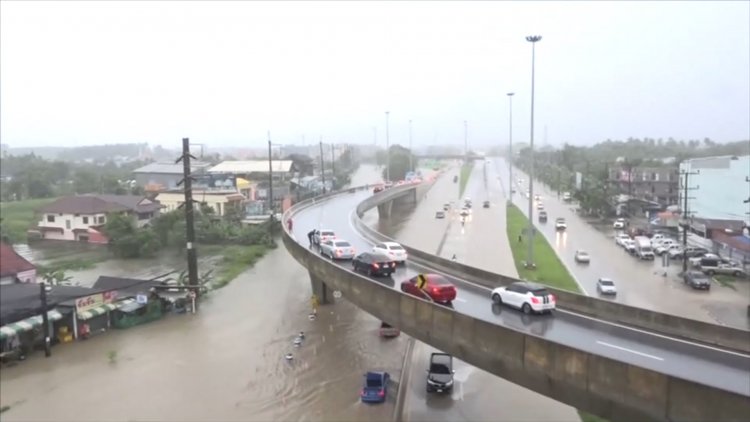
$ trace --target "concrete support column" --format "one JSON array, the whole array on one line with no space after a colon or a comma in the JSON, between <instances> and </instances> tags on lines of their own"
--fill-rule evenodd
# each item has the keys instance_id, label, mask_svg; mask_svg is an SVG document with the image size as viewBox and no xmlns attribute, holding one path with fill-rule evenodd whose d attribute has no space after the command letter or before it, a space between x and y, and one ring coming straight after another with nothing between
<instances>
[{"instance_id":1,"label":"concrete support column","mask_svg":"<svg viewBox=\"0 0 750 422\"><path fill-rule=\"evenodd\" d=\"M387 201L387 202L379 204L377 207L379 216L381 219L390 218L393 205L393 201Z\"/></svg>"},{"instance_id":2,"label":"concrete support column","mask_svg":"<svg viewBox=\"0 0 750 422\"><path fill-rule=\"evenodd\" d=\"M310 272L309 272L312 290L312 294L317 298L317 303L321 305L327 304L331 303L331 291L325 283Z\"/></svg>"}]
</instances>

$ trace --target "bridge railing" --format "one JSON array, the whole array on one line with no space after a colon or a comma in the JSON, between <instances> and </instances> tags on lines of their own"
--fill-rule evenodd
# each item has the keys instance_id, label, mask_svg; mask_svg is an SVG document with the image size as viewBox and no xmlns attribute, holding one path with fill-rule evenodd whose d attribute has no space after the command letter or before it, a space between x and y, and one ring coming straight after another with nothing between
<instances>
[{"instance_id":1,"label":"bridge railing","mask_svg":"<svg viewBox=\"0 0 750 422\"><path fill-rule=\"evenodd\" d=\"M747 397L628 364L557 343L543 338L458 313L451 309L404 294L398 290L334 264L296 241L284 224L283 241L286 248L294 258L308 269L310 273L333 289L339 290L346 299L367 312L418 339L505 379L575 407L615 421L622 420L690 420L741 421L750 413L750 401ZM285 219L306 208L347 192L338 192L297 204L284 214Z\"/></svg>"},{"instance_id":2,"label":"bridge railing","mask_svg":"<svg viewBox=\"0 0 750 422\"><path fill-rule=\"evenodd\" d=\"M750 331L732 327L724 326L614 302L551 287L547 287L558 299L558 307L606 321L619 323L674 337L722 347L750 354ZM452 261L418 249L402 244L408 253L411 260L449 275L489 289L507 285L520 280ZM374 196L366 199L357 206L353 224L365 237L374 242L397 241L371 228L360 219L363 214L379 204L384 199Z\"/></svg>"}]
</instances>

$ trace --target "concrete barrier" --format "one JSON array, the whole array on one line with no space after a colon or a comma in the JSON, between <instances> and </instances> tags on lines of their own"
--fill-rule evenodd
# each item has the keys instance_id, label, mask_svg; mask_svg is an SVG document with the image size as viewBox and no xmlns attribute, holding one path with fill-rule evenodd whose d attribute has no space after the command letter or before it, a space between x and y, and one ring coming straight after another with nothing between
<instances>
[{"instance_id":1,"label":"concrete barrier","mask_svg":"<svg viewBox=\"0 0 750 422\"><path fill-rule=\"evenodd\" d=\"M410 296L325 260L294 240L285 229L282 240L289 253L316 277L338 290L351 302L376 317L398 327L407 334L472 364L510 381L582 410L588 411L613 421L651 420L666 421L684 420L743 421L750 413L750 399L744 396L705 386L589 353L461 314L445 307Z\"/></svg>"},{"instance_id":2,"label":"concrete barrier","mask_svg":"<svg viewBox=\"0 0 750 422\"><path fill-rule=\"evenodd\" d=\"M558 304L560 308L606 321L613 322L692 341L718 346L750 354L750 331L732 327L723 326L636 307L549 287L548 289L558 298ZM509 284L520 280L448 260L406 245L402 245L407 251L412 262L434 269L459 279L491 289ZM366 237L375 242L396 240L380 233L363 223L360 218L364 213L378 204L381 198L375 196L368 198L358 205L354 225Z\"/></svg>"}]
</instances>

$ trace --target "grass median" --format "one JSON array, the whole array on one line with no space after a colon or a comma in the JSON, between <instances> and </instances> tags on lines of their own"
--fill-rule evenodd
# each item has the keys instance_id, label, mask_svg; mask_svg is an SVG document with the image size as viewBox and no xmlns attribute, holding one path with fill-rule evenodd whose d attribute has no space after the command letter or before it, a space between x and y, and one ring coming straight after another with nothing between
<instances>
[{"instance_id":1,"label":"grass median","mask_svg":"<svg viewBox=\"0 0 750 422\"><path fill-rule=\"evenodd\" d=\"M523 234L528 225L529 220L516 205L509 205L507 209L506 228L517 272L521 278L564 290L581 293L579 286L562 262L555 251L547 241L543 234L538 233L534 237L534 260L536 264L536 269L526 269L524 265L527 256L528 246L526 238ZM579 410L578 412L582 422L607 422L607 420ZM519 243L519 235L522 235L522 241Z\"/></svg>"},{"instance_id":2,"label":"grass median","mask_svg":"<svg viewBox=\"0 0 750 422\"><path fill-rule=\"evenodd\" d=\"M469 179L471 175L473 169L474 163L473 161L468 161L462 165L459 178L459 198L462 197Z\"/></svg>"}]
</instances>

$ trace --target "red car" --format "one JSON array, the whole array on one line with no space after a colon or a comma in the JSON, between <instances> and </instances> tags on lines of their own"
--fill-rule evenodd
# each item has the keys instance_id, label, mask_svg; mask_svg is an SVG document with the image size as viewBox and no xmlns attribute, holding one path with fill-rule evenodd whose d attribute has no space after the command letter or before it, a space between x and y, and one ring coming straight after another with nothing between
<instances>
[{"instance_id":1,"label":"red car","mask_svg":"<svg viewBox=\"0 0 750 422\"><path fill-rule=\"evenodd\" d=\"M406 293L442 304L450 304L456 297L456 289L446 278L441 275L435 274L420 274L412 278L401 283L401 290Z\"/></svg>"}]
</instances>

